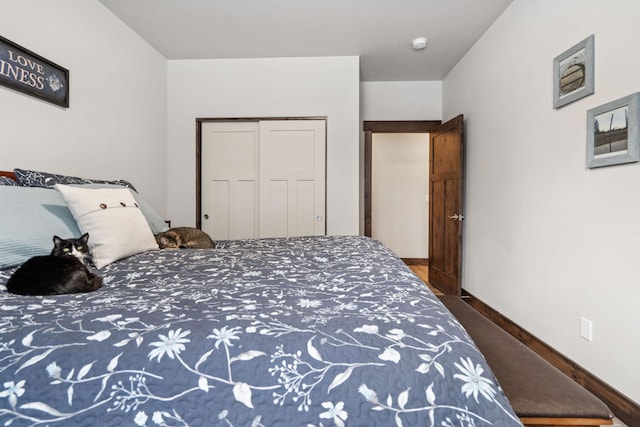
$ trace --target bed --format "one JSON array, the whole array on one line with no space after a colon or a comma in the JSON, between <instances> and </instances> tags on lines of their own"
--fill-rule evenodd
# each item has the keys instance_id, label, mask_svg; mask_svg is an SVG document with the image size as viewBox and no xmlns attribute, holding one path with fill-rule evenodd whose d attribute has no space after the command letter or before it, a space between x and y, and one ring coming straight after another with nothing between
<instances>
[{"instance_id":1,"label":"bed","mask_svg":"<svg viewBox=\"0 0 640 427\"><path fill-rule=\"evenodd\" d=\"M0 268L0 424L15 426L369 426L521 426L482 354L458 322L418 278L390 250L376 240L359 236L319 236L221 241L211 250L144 250L100 266L95 273L103 277L103 287L91 293L39 297L7 294L4 284L20 264ZM85 227L68 219L71 209L52 186L62 181L57 177L37 183L33 180L0 185L0 222L17 223L9 203L33 198L34 211L46 203L47 212L66 217L41 238L45 242L62 227ZM96 188L123 184L83 182L75 185ZM0 249L10 259L10 246L4 237ZM159 224L147 217L152 234Z\"/></svg>"}]
</instances>

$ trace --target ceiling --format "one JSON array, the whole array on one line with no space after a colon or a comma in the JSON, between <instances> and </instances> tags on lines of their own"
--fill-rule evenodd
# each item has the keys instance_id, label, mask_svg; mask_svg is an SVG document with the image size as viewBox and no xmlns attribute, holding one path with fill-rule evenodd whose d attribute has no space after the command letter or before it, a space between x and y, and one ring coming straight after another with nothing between
<instances>
[{"instance_id":1,"label":"ceiling","mask_svg":"<svg viewBox=\"0 0 640 427\"><path fill-rule=\"evenodd\" d=\"M442 80L513 0L100 0L104 5L168 59L208 59L340 56L360 56L360 81L401 81ZM428 43L426 50L414 51L410 42L417 37L427 37Z\"/></svg>"}]
</instances>

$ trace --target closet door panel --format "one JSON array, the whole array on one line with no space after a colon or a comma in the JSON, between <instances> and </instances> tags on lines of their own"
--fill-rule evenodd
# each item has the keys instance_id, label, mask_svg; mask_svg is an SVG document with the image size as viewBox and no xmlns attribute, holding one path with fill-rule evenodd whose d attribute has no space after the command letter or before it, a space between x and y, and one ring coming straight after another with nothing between
<instances>
[{"instance_id":1,"label":"closet door panel","mask_svg":"<svg viewBox=\"0 0 640 427\"><path fill-rule=\"evenodd\" d=\"M286 121L264 121L260 123L260 237L285 237L308 235L325 235L325 134L325 120L288 120ZM279 185L270 185L277 181ZM286 228L284 223L286 217Z\"/></svg>"},{"instance_id":2,"label":"closet door panel","mask_svg":"<svg viewBox=\"0 0 640 427\"><path fill-rule=\"evenodd\" d=\"M296 184L296 196L295 223L297 235L303 236L316 234L315 227L317 219L314 215L314 201L316 197L315 190L315 181L309 180L299 180Z\"/></svg>"},{"instance_id":3,"label":"closet door panel","mask_svg":"<svg viewBox=\"0 0 640 427\"><path fill-rule=\"evenodd\" d=\"M207 201L206 206L208 207L207 211L210 218L215 218L215 221L211 220L203 221L203 225L208 225L209 227L203 231L207 232L214 239L228 240L230 238L229 209L229 204L230 182L227 180L218 180L216 181L210 181L207 186L203 198Z\"/></svg>"},{"instance_id":4,"label":"closet door panel","mask_svg":"<svg viewBox=\"0 0 640 427\"><path fill-rule=\"evenodd\" d=\"M261 237L288 237L289 233L288 227L289 219L289 212L288 208L289 204L289 182L286 180L269 180L262 188L262 193L269 192L269 197L266 203L262 205L261 214ZM265 221L263 217L269 218L269 221Z\"/></svg>"},{"instance_id":5,"label":"closet door panel","mask_svg":"<svg viewBox=\"0 0 640 427\"><path fill-rule=\"evenodd\" d=\"M243 122L237 123L214 122L202 124L202 220L202 229L215 240L253 238L258 236L258 220L259 184L258 180L259 144L259 126L257 122Z\"/></svg>"}]
</instances>

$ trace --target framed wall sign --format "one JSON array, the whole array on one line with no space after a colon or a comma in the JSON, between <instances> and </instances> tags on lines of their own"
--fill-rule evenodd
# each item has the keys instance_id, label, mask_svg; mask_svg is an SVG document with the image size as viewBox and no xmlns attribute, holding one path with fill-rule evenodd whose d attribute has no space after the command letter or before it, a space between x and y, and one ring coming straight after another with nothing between
<instances>
[{"instance_id":1,"label":"framed wall sign","mask_svg":"<svg viewBox=\"0 0 640 427\"><path fill-rule=\"evenodd\" d=\"M553 76L554 86L553 90L554 102L554 108L558 108L594 93L594 36L593 34L556 57L553 61Z\"/></svg>"},{"instance_id":2,"label":"framed wall sign","mask_svg":"<svg viewBox=\"0 0 640 427\"><path fill-rule=\"evenodd\" d=\"M4 86L63 107L69 107L69 71L62 67L0 36L0 85Z\"/></svg>"},{"instance_id":3,"label":"framed wall sign","mask_svg":"<svg viewBox=\"0 0 640 427\"><path fill-rule=\"evenodd\" d=\"M592 168L640 161L640 92L628 96L589 110L587 114L587 168Z\"/></svg>"}]
</instances>

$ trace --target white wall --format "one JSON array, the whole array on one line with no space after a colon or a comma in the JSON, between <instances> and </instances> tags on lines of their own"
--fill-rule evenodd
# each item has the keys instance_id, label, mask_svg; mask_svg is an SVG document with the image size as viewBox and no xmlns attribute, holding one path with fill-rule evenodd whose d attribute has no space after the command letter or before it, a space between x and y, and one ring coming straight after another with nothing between
<instances>
[{"instance_id":1,"label":"white wall","mask_svg":"<svg viewBox=\"0 0 640 427\"><path fill-rule=\"evenodd\" d=\"M371 237L379 240L389 247L395 254L402 258L428 258L428 204L427 200L429 184L429 137L427 133L374 133L372 143L372 196Z\"/></svg>"},{"instance_id":2,"label":"white wall","mask_svg":"<svg viewBox=\"0 0 640 427\"><path fill-rule=\"evenodd\" d=\"M466 183L464 236L463 287L636 402L640 402L640 344L638 329L640 322L640 274L637 267L640 244L639 163L588 170L586 166L586 110L640 90L640 57L636 54L640 31L640 3L636 0L563 0L516 0L444 80L444 119L463 113L466 120ZM595 94L554 111L552 104L552 58L590 35L595 33ZM589 342L580 337L580 316L593 321L593 342Z\"/></svg>"},{"instance_id":3,"label":"white wall","mask_svg":"<svg viewBox=\"0 0 640 427\"><path fill-rule=\"evenodd\" d=\"M406 82L361 82L361 121L410 120L440 120L442 116L442 81L410 81Z\"/></svg>"},{"instance_id":4,"label":"white wall","mask_svg":"<svg viewBox=\"0 0 640 427\"><path fill-rule=\"evenodd\" d=\"M35 169L94 178L130 180L161 215L165 211L166 109L166 60L96 0L0 0L0 33L6 38L68 69L70 73L70 107L66 109L0 86L0 168L4 170L16 168Z\"/></svg>"},{"instance_id":5,"label":"white wall","mask_svg":"<svg viewBox=\"0 0 640 427\"><path fill-rule=\"evenodd\" d=\"M327 116L327 234L359 234L359 59L355 57L326 57L322 58L237 59L221 60L169 60L168 71L168 213L173 225L193 225L195 221L195 176L196 118L285 117Z\"/></svg>"}]
</instances>

